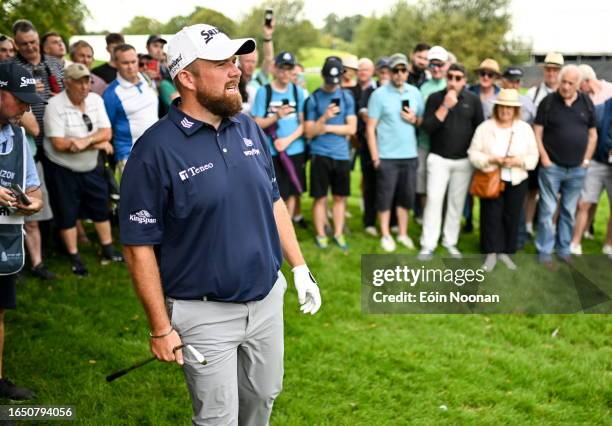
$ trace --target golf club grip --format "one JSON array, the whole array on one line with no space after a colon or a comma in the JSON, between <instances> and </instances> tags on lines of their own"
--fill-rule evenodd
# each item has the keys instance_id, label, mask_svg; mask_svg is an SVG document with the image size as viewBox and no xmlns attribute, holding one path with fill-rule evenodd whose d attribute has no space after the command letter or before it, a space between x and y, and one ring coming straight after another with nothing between
<instances>
[{"instance_id":1,"label":"golf club grip","mask_svg":"<svg viewBox=\"0 0 612 426\"><path fill-rule=\"evenodd\" d=\"M152 357L147 359L139 363L125 369L118 371L107 376L106 379L107 382L110 382L124 375L133 370L143 366L144 365L156 359L155 355Z\"/></svg>"}]
</instances>

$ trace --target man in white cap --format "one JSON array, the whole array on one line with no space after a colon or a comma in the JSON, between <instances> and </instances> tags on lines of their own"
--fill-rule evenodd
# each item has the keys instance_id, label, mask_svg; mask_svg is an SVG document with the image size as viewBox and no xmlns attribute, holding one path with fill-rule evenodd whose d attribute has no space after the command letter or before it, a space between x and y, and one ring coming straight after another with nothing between
<instances>
[{"instance_id":1,"label":"man in white cap","mask_svg":"<svg viewBox=\"0 0 612 426\"><path fill-rule=\"evenodd\" d=\"M242 101L238 88L241 71L236 67L236 56L254 51L254 39L231 40L216 27L200 24L184 28L168 42L168 68L181 97L173 102L167 115L149 129L135 144L122 178L120 219L121 239L136 291L146 312L150 327L151 351L159 360L182 364L192 401L194 424L267 425L274 400L281 390L283 374L283 301L287 283L280 269L284 254L292 269L302 312L315 314L321 306L319 290L303 258L286 207L280 197L270 153L265 135L252 119L241 113ZM191 345L206 358L208 364L202 365L192 352L181 352L181 344Z\"/></svg>"},{"instance_id":2,"label":"man in white cap","mask_svg":"<svg viewBox=\"0 0 612 426\"><path fill-rule=\"evenodd\" d=\"M448 61L449 57L448 52L441 46L433 46L428 52L428 67L431 78L423 83L420 89L421 94L423 98L423 102L427 102L429 95L435 92L446 89L446 73L449 63ZM418 163L416 189L417 199L414 208L415 215L418 222L422 223L422 216L426 201L426 195L427 157L430 145L429 136L426 131L418 130Z\"/></svg>"}]
</instances>

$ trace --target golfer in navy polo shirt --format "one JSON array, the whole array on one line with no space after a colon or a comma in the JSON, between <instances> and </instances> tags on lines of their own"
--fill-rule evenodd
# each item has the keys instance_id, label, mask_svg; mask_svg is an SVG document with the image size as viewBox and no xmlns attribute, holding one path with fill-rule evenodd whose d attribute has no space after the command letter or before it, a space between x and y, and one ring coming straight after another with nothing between
<instances>
[{"instance_id":1,"label":"golfer in navy polo shirt","mask_svg":"<svg viewBox=\"0 0 612 426\"><path fill-rule=\"evenodd\" d=\"M169 70L181 97L172 105L168 115L146 131L134 146L121 181L120 230L127 261L135 287L149 319L152 353L160 360L182 364L192 400L194 424L267 425L274 400L281 390L283 374L283 298L288 284L280 271L283 254L292 268L301 309L305 313L316 314L321 304L319 289L304 261L285 205L280 198L266 137L253 120L241 113L241 98L238 88L240 73L234 56L253 52L256 46L253 39L232 40L210 25L199 24L184 28L168 42ZM190 351L176 349L180 344L191 345L205 357L208 363L202 366Z\"/></svg>"}]
</instances>

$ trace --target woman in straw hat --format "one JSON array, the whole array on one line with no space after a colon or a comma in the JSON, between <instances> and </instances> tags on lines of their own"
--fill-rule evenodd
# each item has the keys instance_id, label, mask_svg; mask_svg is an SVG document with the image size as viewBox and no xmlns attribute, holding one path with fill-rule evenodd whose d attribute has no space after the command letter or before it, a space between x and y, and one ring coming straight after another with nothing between
<instances>
[{"instance_id":1,"label":"woman in straw hat","mask_svg":"<svg viewBox=\"0 0 612 426\"><path fill-rule=\"evenodd\" d=\"M501 178L505 185L505 189L498 198L480 200L480 237L483 251L487 256L482 269L491 271L499 259L510 269L517 269L510 256L516 252L519 216L527 189L527 170L534 169L538 161L538 150L534 134L530 125L521 120L519 93L513 89L505 89L500 91L493 107L492 117L481 124L476 130L468 152L469 159L476 168L485 172L501 169Z\"/></svg>"}]
</instances>

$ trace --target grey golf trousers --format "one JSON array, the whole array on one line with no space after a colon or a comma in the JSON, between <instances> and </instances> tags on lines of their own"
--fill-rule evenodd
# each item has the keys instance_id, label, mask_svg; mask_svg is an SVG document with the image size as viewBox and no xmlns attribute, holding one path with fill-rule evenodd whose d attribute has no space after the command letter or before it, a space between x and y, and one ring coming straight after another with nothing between
<instances>
[{"instance_id":1,"label":"grey golf trousers","mask_svg":"<svg viewBox=\"0 0 612 426\"><path fill-rule=\"evenodd\" d=\"M192 345L208 360L206 365L199 364L190 352L183 348L184 365L183 369L192 401L193 414L192 421L194 425L222 425L263 426L268 425L274 400L282 390L284 341L283 334L283 298L288 284L280 271L278 278L271 291L263 300L244 303L227 303L210 301L165 299L172 324L180 335L183 343Z\"/></svg>"}]
</instances>

